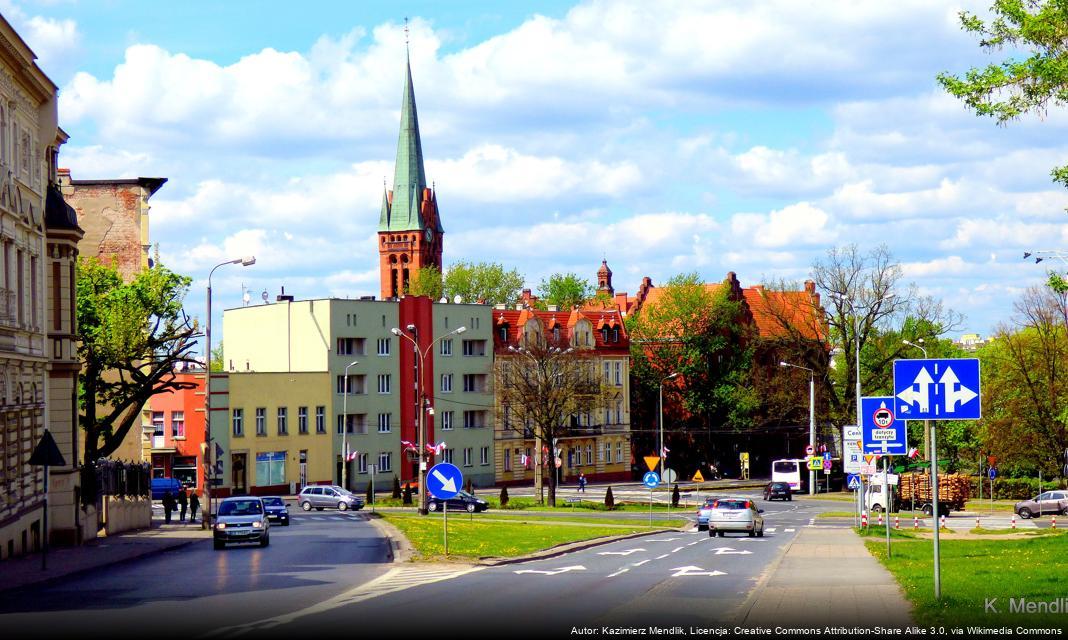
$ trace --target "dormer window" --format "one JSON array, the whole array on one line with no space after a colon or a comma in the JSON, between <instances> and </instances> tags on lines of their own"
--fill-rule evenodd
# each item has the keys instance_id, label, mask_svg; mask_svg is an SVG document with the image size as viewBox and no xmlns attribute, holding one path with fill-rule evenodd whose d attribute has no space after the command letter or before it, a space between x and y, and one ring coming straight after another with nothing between
<instances>
[{"instance_id":1,"label":"dormer window","mask_svg":"<svg viewBox=\"0 0 1068 640\"><path fill-rule=\"evenodd\" d=\"M503 325L498 328L499 334L499 338L501 342L507 342L508 338L508 329L507 325Z\"/></svg>"}]
</instances>

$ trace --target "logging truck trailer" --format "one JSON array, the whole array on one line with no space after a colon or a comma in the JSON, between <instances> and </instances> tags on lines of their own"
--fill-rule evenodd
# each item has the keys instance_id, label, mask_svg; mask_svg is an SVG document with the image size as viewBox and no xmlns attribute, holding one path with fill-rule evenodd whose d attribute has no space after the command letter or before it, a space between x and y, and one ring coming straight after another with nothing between
<instances>
[{"instance_id":1,"label":"logging truck trailer","mask_svg":"<svg viewBox=\"0 0 1068 640\"><path fill-rule=\"evenodd\" d=\"M902 507L908 505L915 509L919 509L928 516L933 514L933 500L931 488L930 475L925 473L901 474L900 481L900 500ZM963 510L970 493L970 479L967 475L947 474L938 476L938 501L940 514Z\"/></svg>"}]
</instances>

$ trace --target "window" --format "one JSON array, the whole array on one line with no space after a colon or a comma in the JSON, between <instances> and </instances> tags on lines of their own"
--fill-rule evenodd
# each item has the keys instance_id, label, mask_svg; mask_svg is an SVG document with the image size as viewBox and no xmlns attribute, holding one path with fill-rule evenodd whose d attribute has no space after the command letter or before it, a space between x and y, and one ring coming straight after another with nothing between
<instances>
[{"instance_id":1,"label":"window","mask_svg":"<svg viewBox=\"0 0 1068 640\"><path fill-rule=\"evenodd\" d=\"M553 330L553 336L554 342L559 342L561 337L561 331L560 327L554 327Z\"/></svg>"},{"instance_id":2,"label":"window","mask_svg":"<svg viewBox=\"0 0 1068 640\"><path fill-rule=\"evenodd\" d=\"M484 411L465 410L463 414L464 416L464 428L481 428L485 426L484 419Z\"/></svg>"},{"instance_id":3,"label":"window","mask_svg":"<svg viewBox=\"0 0 1068 640\"><path fill-rule=\"evenodd\" d=\"M623 415L622 400L616 400L615 417L615 424L623 424Z\"/></svg>"},{"instance_id":4,"label":"window","mask_svg":"<svg viewBox=\"0 0 1068 640\"><path fill-rule=\"evenodd\" d=\"M31 283L30 289L31 303L31 326L35 328L38 327L38 268L37 270L38 259L35 255L30 257Z\"/></svg>"},{"instance_id":5,"label":"window","mask_svg":"<svg viewBox=\"0 0 1068 640\"><path fill-rule=\"evenodd\" d=\"M441 429L446 431L453 429L453 411L445 411L441 413Z\"/></svg>"},{"instance_id":6,"label":"window","mask_svg":"<svg viewBox=\"0 0 1068 640\"><path fill-rule=\"evenodd\" d=\"M358 469L358 473L362 474L366 474L368 470L367 467L367 453L360 453L357 455Z\"/></svg>"},{"instance_id":7,"label":"window","mask_svg":"<svg viewBox=\"0 0 1068 640\"><path fill-rule=\"evenodd\" d=\"M597 449L598 455L598 462L605 462L605 453L609 447L608 443L598 443Z\"/></svg>"},{"instance_id":8,"label":"window","mask_svg":"<svg viewBox=\"0 0 1068 640\"><path fill-rule=\"evenodd\" d=\"M256 422L256 436L266 436L266 431L265 422L266 408L256 408L255 420Z\"/></svg>"},{"instance_id":9,"label":"window","mask_svg":"<svg viewBox=\"0 0 1068 640\"><path fill-rule=\"evenodd\" d=\"M316 433L326 433L325 422L325 406L317 406L316 409L315 419L316 425Z\"/></svg>"},{"instance_id":10,"label":"window","mask_svg":"<svg viewBox=\"0 0 1068 640\"><path fill-rule=\"evenodd\" d=\"M593 465L593 453L591 444L586 444L586 465Z\"/></svg>"},{"instance_id":11,"label":"window","mask_svg":"<svg viewBox=\"0 0 1068 640\"><path fill-rule=\"evenodd\" d=\"M377 356L390 356L390 350L391 338L379 338L377 342Z\"/></svg>"},{"instance_id":12,"label":"window","mask_svg":"<svg viewBox=\"0 0 1068 640\"><path fill-rule=\"evenodd\" d=\"M477 357L486 355L486 340L462 340L463 348L463 356L473 356Z\"/></svg>"},{"instance_id":13,"label":"window","mask_svg":"<svg viewBox=\"0 0 1068 640\"><path fill-rule=\"evenodd\" d=\"M232 410L232 432L235 437L243 437L243 409L236 408Z\"/></svg>"},{"instance_id":14,"label":"window","mask_svg":"<svg viewBox=\"0 0 1068 640\"><path fill-rule=\"evenodd\" d=\"M441 393L452 393L452 388L453 374L441 374Z\"/></svg>"},{"instance_id":15,"label":"window","mask_svg":"<svg viewBox=\"0 0 1068 640\"><path fill-rule=\"evenodd\" d=\"M450 448L446 448L443 452L443 462L448 463L453 463L454 457L454 449Z\"/></svg>"},{"instance_id":16,"label":"window","mask_svg":"<svg viewBox=\"0 0 1068 640\"><path fill-rule=\"evenodd\" d=\"M440 342L440 356L452 356L452 340L450 337L449 339L445 339Z\"/></svg>"},{"instance_id":17,"label":"window","mask_svg":"<svg viewBox=\"0 0 1068 640\"><path fill-rule=\"evenodd\" d=\"M346 431L350 434L366 434L366 414L348 414L347 417L343 414L338 414L337 419L337 433L341 434ZM347 421L347 429L344 427Z\"/></svg>"},{"instance_id":18,"label":"window","mask_svg":"<svg viewBox=\"0 0 1068 640\"><path fill-rule=\"evenodd\" d=\"M286 407L279 407L277 410L277 435L288 435L288 430L287 417L288 412Z\"/></svg>"},{"instance_id":19,"label":"window","mask_svg":"<svg viewBox=\"0 0 1068 640\"><path fill-rule=\"evenodd\" d=\"M391 466L392 452L383 452L379 454L379 461L378 472L391 472Z\"/></svg>"},{"instance_id":20,"label":"window","mask_svg":"<svg viewBox=\"0 0 1068 640\"><path fill-rule=\"evenodd\" d=\"M152 416L153 436L164 436L164 412L153 412Z\"/></svg>"},{"instance_id":21,"label":"window","mask_svg":"<svg viewBox=\"0 0 1068 640\"><path fill-rule=\"evenodd\" d=\"M391 430L391 413L379 413L378 416L378 433L389 433Z\"/></svg>"},{"instance_id":22,"label":"window","mask_svg":"<svg viewBox=\"0 0 1068 640\"><path fill-rule=\"evenodd\" d=\"M298 430L300 434L308 434L308 414L307 407L298 407Z\"/></svg>"},{"instance_id":23,"label":"window","mask_svg":"<svg viewBox=\"0 0 1068 640\"><path fill-rule=\"evenodd\" d=\"M614 344L619 342L619 328L617 327L613 327L612 332L611 340Z\"/></svg>"},{"instance_id":24,"label":"window","mask_svg":"<svg viewBox=\"0 0 1068 640\"><path fill-rule=\"evenodd\" d=\"M622 441L618 441L616 445L616 463L623 463L623 445Z\"/></svg>"},{"instance_id":25,"label":"window","mask_svg":"<svg viewBox=\"0 0 1068 640\"><path fill-rule=\"evenodd\" d=\"M486 391L485 378L484 374L463 374L463 380L464 392L484 393Z\"/></svg>"},{"instance_id":26,"label":"window","mask_svg":"<svg viewBox=\"0 0 1068 640\"><path fill-rule=\"evenodd\" d=\"M365 384L366 376L362 374L356 375L349 374L349 376L341 375L337 375L336 388L337 394L344 394L346 389L346 378L347 380L347 391L349 395L356 394L366 394Z\"/></svg>"},{"instance_id":27,"label":"window","mask_svg":"<svg viewBox=\"0 0 1068 640\"><path fill-rule=\"evenodd\" d=\"M480 465L489 465L489 446L483 446L480 450Z\"/></svg>"},{"instance_id":28,"label":"window","mask_svg":"<svg viewBox=\"0 0 1068 640\"><path fill-rule=\"evenodd\" d=\"M501 325L498 330L499 334L499 338L501 342L507 342L508 338L508 325Z\"/></svg>"},{"instance_id":29,"label":"window","mask_svg":"<svg viewBox=\"0 0 1068 640\"><path fill-rule=\"evenodd\" d=\"M470 446L463 449L463 466L468 467L472 466L472 456L473 450Z\"/></svg>"},{"instance_id":30,"label":"window","mask_svg":"<svg viewBox=\"0 0 1068 640\"><path fill-rule=\"evenodd\" d=\"M279 485L285 483L285 463L286 451L278 451L276 452L261 452L256 454L256 485L263 486Z\"/></svg>"},{"instance_id":31,"label":"window","mask_svg":"<svg viewBox=\"0 0 1068 640\"><path fill-rule=\"evenodd\" d=\"M378 394L388 394L392 391L390 390L391 384L391 374L378 374Z\"/></svg>"},{"instance_id":32,"label":"window","mask_svg":"<svg viewBox=\"0 0 1068 640\"><path fill-rule=\"evenodd\" d=\"M623 364L622 362L615 362L615 386L622 386L623 382L622 376Z\"/></svg>"},{"instance_id":33,"label":"window","mask_svg":"<svg viewBox=\"0 0 1068 640\"><path fill-rule=\"evenodd\" d=\"M184 411L172 411L171 415L172 438L185 438Z\"/></svg>"},{"instance_id":34,"label":"window","mask_svg":"<svg viewBox=\"0 0 1068 640\"><path fill-rule=\"evenodd\" d=\"M604 383L607 384L610 382L610 370L611 364L608 362L603 362L603 371Z\"/></svg>"},{"instance_id":35,"label":"window","mask_svg":"<svg viewBox=\"0 0 1068 640\"><path fill-rule=\"evenodd\" d=\"M356 355L361 356L365 355L365 338L337 338L337 355Z\"/></svg>"},{"instance_id":36,"label":"window","mask_svg":"<svg viewBox=\"0 0 1068 640\"><path fill-rule=\"evenodd\" d=\"M506 448L503 453L504 453L503 460L504 467L504 471L508 472L512 470L511 466L512 462L512 458L511 456L512 452L511 448Z\"/></svg>"}]
</instances>

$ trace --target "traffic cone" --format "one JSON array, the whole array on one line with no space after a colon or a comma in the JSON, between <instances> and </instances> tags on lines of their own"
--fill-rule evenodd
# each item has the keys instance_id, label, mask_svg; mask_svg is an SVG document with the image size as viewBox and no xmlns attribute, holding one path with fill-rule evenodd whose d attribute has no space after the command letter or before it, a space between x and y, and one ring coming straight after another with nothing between
<instances>
[{"instance_id":1,"label":"traffic cone","mask_svg":"<svg viewBox=\"0 0 1068 640\"><path fill-rule=\"evenodd\" d=\"M895 516L895 529L900 530L900 518L899 516Z\"/></svg>"}]
</instances>

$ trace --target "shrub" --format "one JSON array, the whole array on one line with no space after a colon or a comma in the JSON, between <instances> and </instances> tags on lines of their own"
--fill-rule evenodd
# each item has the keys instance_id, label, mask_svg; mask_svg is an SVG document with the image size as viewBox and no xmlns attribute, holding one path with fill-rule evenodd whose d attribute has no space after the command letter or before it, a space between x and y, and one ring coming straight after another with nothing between
<instances>
[{"instance_id":1,"label":"shrub","mask_svg":"<svg viewBox=\"0 0 1068 640\"><path fill-rule=\"evenodd\" d=\"M412 505L412 491L410 483L409 483L404 486L402 505Z\"/></svg>"},{"instance_id":2,"label":"shrub","mask_svg":"<svg viewBox=\"0 0 1068 640\"><path fill-rule=\"evenodd\" d=\"M680 492L678 484L676 483L673 488L671 500L672 508L677 508L679 504L680 498Z\"/></svg>"},{"instance_id":3,"label":"shrub","mask_svg":"<svg viewBox=\"0 0 1068 640\"><path fill-rule=\"evenodd\" d=\"M472 479L469 476L466 481L465 490L469 493L474 494L474 487Z\"/></svg>"},{"instance_id":4,"label":"shrub","mask_svg":"<svg viewBox=\"0 0 1068 640\"><path fill-rule=\"evenodd\" d=\"M398 476L394 475L394 481L392 493L391 497L394 499L400 499L402 496L401 492L401 488Z\"/></svg>"},{"instance_id":5,"label":"shrub","mask_svg":"<svg viewBox=\"0 0 1068 640\"><path fill-rule=\"evenodd\" d=\"M606 508L610 510L614 509L615 503L614 497L611 486L609 486L606 492L604 502Z\"/></svg>"},{"instance_id":6,"label":"shrub","mask_svg":"<svg viewBox=\"0 0 1068 640\"><path fill-rule=\"evenodd\" d=\"M502 508L507 506L509 501L509 497L507 487L502 487L499 501Z\"/></svg>"}]
</instances>

